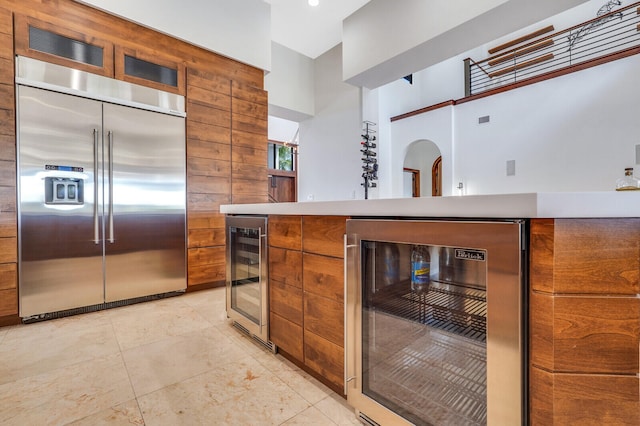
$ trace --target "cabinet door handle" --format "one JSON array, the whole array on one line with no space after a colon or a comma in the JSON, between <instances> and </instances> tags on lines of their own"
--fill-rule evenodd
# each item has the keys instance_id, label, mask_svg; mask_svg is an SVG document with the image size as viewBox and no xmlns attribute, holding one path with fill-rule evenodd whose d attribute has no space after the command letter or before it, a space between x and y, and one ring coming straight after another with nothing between
<instances>
[{"instance_id":1,"label":"cabinet door handle","mask_svg":"<svg viewBox=\"0 0 640 426\"><path fill-rule=\"evenodd\" d=\"M94 238L93 240L96 245L100 243L99 226L99 219L98 215L99 211L98 207L99 187L98 189L99 181L99 175L98 171L99 161L99 133L98 129L93 129L94 147L94 166L93 170L94 176L94 204L93 208L94 222Z\"/></svg>"}]
</instances>

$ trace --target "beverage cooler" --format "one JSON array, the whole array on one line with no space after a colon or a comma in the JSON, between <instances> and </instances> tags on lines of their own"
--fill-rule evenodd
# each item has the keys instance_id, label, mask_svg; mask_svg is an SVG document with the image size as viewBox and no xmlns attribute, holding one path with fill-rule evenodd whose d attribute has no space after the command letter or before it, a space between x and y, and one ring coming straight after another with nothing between
<instances>
[{"instance_id":1,"label":"beverage cooler","mask_svg":"<svg viewBox=\"0 0 640 426\"><path fill-rule=\"evenodd\" d=\"M525 302L525 269L526 253L524 240L526 221L437 221L355 219L347 221L346 271L345 393L363 423L374 425L405 424L428 425L517 425L526 423Z\"/></svg>"},{"instance_id":2,"label":"beverage cooler","mask_svg":"<svg viewBox=\"0 0 640 426\"><path fill-rule=\"evenodd\" d=\"M226 306L227 316L232 319L235 326L268 347L275 352L275 347L268 339L268 288L267 237L267 218L263 216L226 216L226 239L227 243L226 264Z\"/></svg>"}]
</instances>

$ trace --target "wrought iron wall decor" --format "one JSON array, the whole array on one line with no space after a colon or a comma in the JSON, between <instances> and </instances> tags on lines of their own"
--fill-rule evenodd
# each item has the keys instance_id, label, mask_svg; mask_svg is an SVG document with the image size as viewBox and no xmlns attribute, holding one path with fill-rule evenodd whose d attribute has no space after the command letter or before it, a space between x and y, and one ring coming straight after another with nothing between
<instances>
[{"instance_id":1,"label":"wrought iron wall decor","mask_svg":"<svg viewBox=\"0 0 640 426\"><path fill-rule=\"evenodd\" d=\"M362 177L365 181L360 185L364 186L364 198L368 200L368 189L377 187L378 170L377 155L375 149L377 146L376 142L375 130L371 129L377 124L369 121L363 121L363 132L360 152L362 153L362 171L363 169Z\"/></svg>"}]
</instances>

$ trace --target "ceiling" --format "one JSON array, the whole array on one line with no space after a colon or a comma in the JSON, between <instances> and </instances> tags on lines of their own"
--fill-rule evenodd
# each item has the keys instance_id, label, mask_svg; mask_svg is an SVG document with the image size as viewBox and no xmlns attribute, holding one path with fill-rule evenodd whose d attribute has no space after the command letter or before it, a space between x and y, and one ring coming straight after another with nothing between
<instances>
[{"instance_id":1,"label":"ceiling","mask_svg":"<svg viewBox=\"0 0 640 426\"><path fill-rule=\"evenodd\" d=\"M271 39L275 42L297 52L314 59L331 49L342 41L342 21L371 0L319 0L319 5L314 7L308 5L307 0L263 0L271 5Z\"/></svg>"}]
</instances>

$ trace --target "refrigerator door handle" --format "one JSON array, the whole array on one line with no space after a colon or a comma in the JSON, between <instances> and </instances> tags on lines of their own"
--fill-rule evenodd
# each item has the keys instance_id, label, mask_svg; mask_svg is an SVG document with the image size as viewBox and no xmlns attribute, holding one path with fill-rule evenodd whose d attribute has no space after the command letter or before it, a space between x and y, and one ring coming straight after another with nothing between
<instances>
[{"instance_id":1,"label":"refrigerator door handle","mask_svg":"<svg viewBox=\"0 0 640 426\"><path fill-rule=\"evenodd\" d=\"M96 245L100 243L98 209L98 198L99 194L98 183L98 173L99 153L98 155L99 147L99 133L98 129L93 129L94 145L94 210L94 240L93 240Z\"/></svg>"},{"instance_id":2,"label":"refrigerator door handle","mask_svg":"<svg viewBox=\"0 0 640 426\"><path fill-rule=\"evenodd\" d=\"M113 137L113 131L108 131L109 153L108 171L109 187L109 198L108 219L109 235L108 240L110 243L114 243L114 237L113 214L113 146L114 142Z\"/></svg>"}]
</instances>

